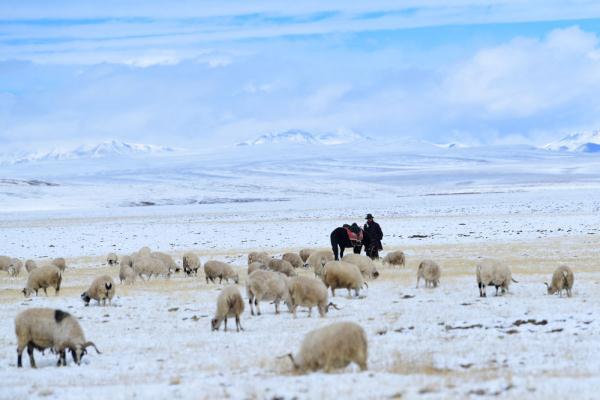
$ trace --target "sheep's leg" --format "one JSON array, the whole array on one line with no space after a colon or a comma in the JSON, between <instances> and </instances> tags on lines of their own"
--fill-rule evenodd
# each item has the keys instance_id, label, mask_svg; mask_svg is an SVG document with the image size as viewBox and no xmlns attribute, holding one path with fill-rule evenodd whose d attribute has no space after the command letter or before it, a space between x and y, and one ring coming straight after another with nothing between
<instances>
[{"instance_id":1,"label":"sheep's leg","mask_svg":"<svg viewBox=\"0 0 600 400\"><path fill-rule=\"evenodd\" d=\"M236 328L238 333L241 329L242 331L244 330L242 326L241 327L241 323L240 316L238 315L236 315Z\"/></svg>"},{"instance_id":2,"label":"sheep's leg","mask_svg":"<svg viewBox=\"0 0 600 400\"><path fill-rule=\"evenodd\" d=\"M47 289L45 286L43 289L46 296L48 296Z\"/></svg>"},{"instance_id":3,"label":"sheep's leg","mask_svg":"<svg viewBox=\"0 0 600 400\"><path fill-rule=\"evenodd\" d=\"M257 310L257 314L260 315L261 315L260 306L260 300L259 302L258 298L255 298L255 305Z\"/></svg>"},{"instance_id":4,"label":"sheep's leg","mask_svg":"<svg viewBox=\"0 0 600 400\"><path fill-rule=\"evenodd\" d=\"M17 348L17 366L18 368L22 368L22 353L24 349L25 346L19 344Z\"/></svg>"},{"instance_id":5,"label":"sheep's leg","mask_svg":"<svg viewBox=\"0 0 600 400\"><path fill-rule=\"evenodd\" d=\"M294 304L292 307L293 318L295 318L293 319L297 318L297 312L296 314L297 309L297 305Z\"/></svg>"},{"instance_id":6,"label":"sheep's leg","mask_svg":"<svg viewBox=\"0 0 600 400\"><path fill-rule=\"evenodd\" d=\"M228 319L227 315L224 319L224 331L227 331L227 323Z\"/></svg>"},{"instance_id":7,"label":"sheep's leg","mask_svg":"<svg viewBox=\"0 0 600 400\"><path fill-rule=\"evenodd\" d=\"M251 311L251 315L253 316L255 315L253 305L253 298L251 295L249 298L249 303Z\"/></svg>"},{"instance_id":8,"label":"sheep's leg","mask_svg":"<svg viewBox=\"0 0 600 400\"><path fill-rule=\"evenodd\" d=\"M276 315L279 314L279 302L277 299L275 302L275 311Z\"/></svg>"},{"instance_id":9,"label":"sheep's leg","mask_svg":"<svg viewBox=\"0 0 600 400\"><path fill-rule=\"evenodd\" d=\"M419 287L420 277L421 276L417 276L417 280L416 287L417 289Z\"/></svg>"},{"instance_id":10,"label":"sheep's leg","mask_svg":"<svg viewBox=\"0 0 600 400\"><path fill-rule=\"evenodd\" d=\"M336 296L335 295L335 288L333 286L331 287L332 297Z\"/></svg>"},{"instance_id":11,"label":"sheep's leg","mask_svg":"<svg viewBox=\"0 0 600 400\"><path fill-rule=\"evenodd\" d=\"M34 357L33 353L34 351L34 347L32 343L30 341L27 346L27 350L30 362L31 367L33 368L37 368Z\"/></svg>"},{"instance_id":12,"label":"sheep's leg","mask_svg":"<svg viewBox=\"0 0 600 400\"><path fill-rule=\"evenodd\" d=\"M310 318L312 314L312 307L309 307L308 317Z\"/></svg>"}]
</instances>

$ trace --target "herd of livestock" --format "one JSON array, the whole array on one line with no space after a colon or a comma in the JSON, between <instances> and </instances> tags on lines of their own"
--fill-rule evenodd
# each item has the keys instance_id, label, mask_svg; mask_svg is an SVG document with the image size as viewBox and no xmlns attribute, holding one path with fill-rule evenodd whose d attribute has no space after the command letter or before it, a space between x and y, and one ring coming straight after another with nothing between
<instances>
[{"instance_id":1,"label":"herd of livestock","mask_svg":"<svg viewBox=\"0 0 600 400\"><path fill-rule=\"evenodd\" d=\"M329 298L329 289L334 297L336 289L344 289L358 297L366 282L379 276L378 265L405 266L405 257L402 251L389 252L380 264L360 254L348 254L337 262L331 250L302 249L299 253L286 253L277 259L264 252L248 253L248 266L245 284L251 315L261 314L260 303L266 301L274 304L276 314L280 313L280 304L284 303L296 319L297 307L307 307L309 318L316 307L320 316L325 317L331 307L338 308ZM49 349L58 355L57 366L66 365L66 352L70 352L75 363L79 364L90 346L99 352L94 343L86 340L77 318L62 310L46 308L32 308L19 313L15 320L15 331L17 338L17 365L22 368L22 352L27 349L31 367L36 367L33 351ZM362 370L367 369L367 337L362 327L352 322L338 322L310 332L306 335L296 356L288 355L297 371L331 370L345 367L354 361ZM181 266L169 254L151 251L147 246L137 252L119 257L113 253L107 255L107 264L119 267L120 284L132 284L138 279L145 280L160 276L168 277L182 270L188 276L196 276L203 266L206 282L239 282L239 276L230 264L214 260L208 261L202 265L197 254L188 252L183 255ZM26 285L22 292L26 297L42 289L47 296L47 288L52 287L58 295L67 264L64 258L57 258L39 268L33 260L28 260L23 264L21 260L0 255L0 269L12 276L18 276L24 269L29 273ZM228 318L235 318L237 332L243 329L240 319L246 304L236 284L222 288L216 300L216 311L211 323L212 330L219 330L222 323L226 331ZM507 292L511 283L515 281L508 266L497 260L486 259L478 263L475 270L480 297L486 297L486 286L494 286L498 295ZM109 275L102 275L95 278L88 289L80 295L86 307L93 299L100 305L110 304L115 294L115 283ZM571 296L574 279L572 269L563 265L555 269L550 285L546 284L548 293ZM440 282L441 268L434 260L422 260L417 267L417 288L423 279L426 287L436 288ZM310 269L314 272L314 277L296 273L302 269Z\"/></svg>"}]
</instances>

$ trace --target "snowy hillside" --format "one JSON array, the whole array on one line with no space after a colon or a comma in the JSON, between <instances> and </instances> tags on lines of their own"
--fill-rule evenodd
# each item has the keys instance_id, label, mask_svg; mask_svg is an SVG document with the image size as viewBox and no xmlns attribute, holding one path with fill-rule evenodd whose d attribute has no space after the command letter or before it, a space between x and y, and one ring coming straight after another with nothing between
<instances>
[{"instance_id":1,"label":"snowy hillside","mask_svg":"<svg viewBox=\"0 0 600 400\"><path fill-rule=\"evenodd\" d=\"M557 141L547 144L544 148L548 150L577 152L592 153L600 153L600 130L590 131L571 134Z\"/></svg>"},{"instance_id":2,"label":"snowy hillside","mask_svg":"<svg viewBox=\"0 0 600 400\"><path fill-rule=\"evenodd\" d=\"M370 138L361 135L354 132L341 132L318 134L314 134L301 130L288 130L283 132L267 134L236 144L239 146L248 146L270 144L312 144L333 145L344 144L362 140L370 140Z\"/></svg>"}]
</instances>

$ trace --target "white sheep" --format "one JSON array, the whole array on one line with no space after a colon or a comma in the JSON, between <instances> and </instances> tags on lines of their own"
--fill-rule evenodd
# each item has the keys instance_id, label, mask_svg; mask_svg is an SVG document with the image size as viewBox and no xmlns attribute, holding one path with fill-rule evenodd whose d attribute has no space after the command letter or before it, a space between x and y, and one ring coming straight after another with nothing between
<instances>
[{"instance_id":1,"label":"white sheep","mask_svg":"<svg viewBox=\"0 0 600 400\"><path fill-rule=\"evenodd\" d=\"M265 264L269 264L268 263L271 258L268 253L264 252L256 252L256 251L248 254L248 265L249 265L254 262L261 262Z\"/></svg>"},{"instance_id":2,"label":"white sheep","mask_svg":"<svg viewBox=\"0 0 600 400\"><path fill-rule=\"evenodd\" d=\"M118 255L112 252L107 255L107 262L109 266L116 265L118 262Z\"/></svg>"},{"instance_id":3,"label":"white sheep","mask_svg":"<svg viewBox=\"0 0 600 400\"><path fill-rule=\"evenodd\" d=\"M186 252L183 256L183 260L182 260L184 272L189 276L193 275L197 275L198 269L202 266L198 255L192 252Z\"/></svg>"},{"instance_id":4,"label":"white sheep","mask_svg":"<svg viewBox=\"0 0 600 400\"><path fill-rule=\"evenodd\" d=\"M326 372L330 372L335 369L345 368L352 362L356 363L362 371L367 370L368 348L366 334L363 328L358 324L351 322L337 322L307 333L303 341L299 353L294 357L290 352L289 356L296 370L303 373L322 369Z\"/></svg>"},{"instance_id":5,"label":"white sheep","mask_svg":"<svg viewBox=\"0 0 600 400\"><path fill-rule=\"evenodd\" d=\"M404 252L400 251L395 251L387 253L383 260L383 264L386 265L395 265L405 267L406 261Z\"/></svg>"},{"instance_id":6,"label":"white sheep","mask_svg":"<svg viewBox=\"0 0 600 400\"><path fill-rule=\"evenodd\" d=\"M102 275L94 279L88 290L87 290L81 294L81 298L84 302L85 306L89 306L89 303L92 299L97 301L98 305L102 304L104 307L106 304L106 300L110 305L115 293L115 285L113 280L110 276L106 275Z\"/></svg>"},{"instance_id":7,"label":"white sheep","mask_svg":"<svg viewBox=\"0 0 600 400\"><path fill-rule=\"evenodd\" d=\"M289 289L288 291L287 278L282 274L277 272L261 270L260 269L251 273L248 277L246 283L246 287L252 316L254 312L253 302L256 307L258 316L261 314L259 303L264 300L273 302L275 306L275 313L279 315L279 305L282 300L288 304Z\"/></svg>"},{"instance_id":8,"label":"white sheep","mask_svg":"<svg viewBox=\"0 0 600 400\"><path fill-rule=\"evenodd\" d=\"M74 362L79 366L83 356L87 353L86 348L91 346L100 354L94 343L86 340L83 331L76 318L64 311L46 308L33 308L20 312L15 319L15 331L17 338L17 367L22 368L22 351L27 347L31 367L36 368L33 352L34 348L40 351L50 348L59 355L58 365L66 366L66 350L70 350Z\"/></svg>"},{"instance_id":9,"label":"white sheep","mask_svg":"<svg viewBox=\"0 0 600 400\"><path fill-rule=\"evenodd\" d=\"M311 254L315 252L315 250L314 249L304 248L299 251L299 255L303 262L303 263L307 264L306 263Z\"/></svg>"},{"instance_id":10,"label":"white sheep","mask_svg":"<svg viewBox=\"0 0 600 400\"><path fill-rule=\"evenodd\" d=\"M23 263L19 259L15 258L11 258L7 256L0 256L0 270L3 270L7 272L9 276L15 277L19 275L23 267Z\"/></svg>"},{"instance_id":11,"label":"white sheep","mask_svg":"<svg viewBox=\"0 0 600 400\"><path fill-rule=\"evenodd\" d=\"M359 269L364 278L374 279L378 277L379 273L373 260L366 256L358 254L352 254L347 254L342 258L342 262L343 261L356 265Z\"/></svg>"},{"instance_id":12,"label":"white sheep","mask_svg":"<svg viewBox=\"0 0 600 400\"><path fill-rule=\"evenodd\" d=\"M253 272L257 270L268 270L268 268L264 263L260 262L252 262L248 267L247 275L249 275Z\"/></svg>"},{"instance_id":13,"label":"white sheep","mask_svg":"<svg viewBox=\"0 0 600 400\"><path fill-rule=\"evenodd\" d=\"M229 264L219 261L213 260L209 260L204 265L204 269L206 281L207 285L210 280L213 284L215 281L215 279L219 278L219 283L221 283L224 278L228 283L231 278L236 284L239 283L239 276L232 268Z\"/></svg>"},{"instance_id":14,"label":"white sheep","mask_svg":"<svg viewBox=\"0 0 600 400\"><path fill-rule=\"evenodd\" d=\"M33 269L37 268L37 265L35 261L30 259L28 259L25 263L25 267L28 273L30 273Z\"/></svg>"},{"instance_id":15,"label":"white sheep","mask_svg":"<svg viewBox=\"0 0 600 400\"><path fill-rule=\"evenodd\" d=\"M562 291L565 290L568 297L572 297L572 289L574 281L574 275L570 267L565 265L561 265L554 271L550 287L547 282L545 284L547 288L547 293L550 295L554 294L558 292L559 296L562 297Z\"/></svg>"},{"instance_id":16,"label":"white sheep","mask_svg":"<svg viewBox=\"0 0 600 400\"><path fill-rule=\"evenodd\" d=\"M351 290L353 290L358 298L360 290L365 284L362 274L357 266L343 261L330 261L325 265L323 273L322 279L326 287L331 289L332 296L335 296L335 290L338 288L347 288L349 297L351 294Z\"/></svg>"},{"instance_id":17,"label":"white sheep","mask_svg":"<svg viewBox=\"0 0 600 400\"><path fill-rule=\"evenodd\" d=\"M165 265L163 261L158 258L149 256L139 256L134 258L133 263L133 268L136 275L143 279L144 274L148 280L153 276L161 276L170 277L171 273L167 265Z\"/></svg>"},{"instance_id":18,"label":"white sheep","mask_svg":"<svg viewBox=\"0 0 600 400\"><path fill-rule=\"evenodd\" d=\"M320 316L324 318L330 307L339 308L328 300L328 291L323 282L315 278L300 276L289 278L288 283L289 296L286 303L296 319L297 306L309 307L308 317L311 317L313 307L317 306Z\"/></svg>"},{"instance_id":19,"label":"white sheep","mask_svg":"<svg viewBox=\"0 0 600 400\"><path fill-rule=\"evenodd\" d=\"M271 259L267 265L267 267L271 270L282 273L289 277L295 276L298 274L294 270L294 268L288 261L276 259Z\"/></svg>"},{"instance_id":20,"label":"white sheep","mask_svg":"<svg viewBox=\"0 0 600 400\"><path fill-rule=\"evenodd\" d=\"M323 268L327 262L334 260L334 255L332 250L320 250L314 252L309 256L307 260L307 264L312 268L314 273L316 277L321 277Z\"/></svg>"},{"instance_id":21,"label":"white sheep","mask_svg":"<svg viewBox=\"0 0 600 400\"><path fill-rule=\"evenodd\" d=\"M54 258L51 263L53 265L57 267L58 267L61 272L64 272L67 267L66 261L65 258L60 257L58 258Z\"/></svg>"},{"instance_id":22,"label":"white sheep","mask_svg":"<svg viewBox=\"0 0 600 400\"><path fill-rule=\"evenodd\" d=\"M133 268L133 256L125 255L124 254L121 258L120 265L122 266L124 265Z\"/></svg>"},{"instance_id":23,"label":"white sheep","mask_svg":"<svg viewBox=\"0 0 600 400\"><path fill-rule=\"evenodd\" d=\"M431 260L424 260L418 265L417 276L417 282L416 286L418 289L419 282L421 278L425 280L426 287L432 287L434 288L438 286L440 280L441 270L438 264Z\"/></svg>"},{"instance_id":24,"label":"white sheep","mask_svg":"<svg viewBox=\"0 0 600 400\"><path fill-rule=\"evenodd\" d=\"M151 250L149 247L145 246L141 248L140 248L137 253L132 254L134 255L141 256L150 256L152 251Z\"/></svg>"},{"instance_id":25,"label":"white sheep","mask_svg":"<svg viewBox=\"0 0 600 400\"><path fill-rule=\"evenodd\" d=\"M281 258L281 259L286 261L290 263L294 268L301 268L304 266L304 262L300 256L298 254L294 253L284 253Z\"/></svg>"},{"instance_id":26,"label":"white sheep","mask_svg":"<svg viewBox=\"0 0 600 400\"><path fill-rule=\"evenodd\" d=\"M38 295L38 290L42 288L47 296L47 288L51 287L55 288L55 295L58 295L62 279L62 273L56 266L52 265L44 266L32 270L28 277L26 286L22 291L26 298L34 292Z\"/></svg>"},{"instance_id":27,"label":"white sheep","mask_svg":"<svg viewBox=\"0 0 600 400\"><path fill-rule=\"evenodd\" d=\"M508 291L511 282L519 283L513 279L510 269L504 264L496 260L486 259L480 262L476 267L476 279L479 287L480 297L486 297L486 286L491 285L495 286L496 290L496 295L498 295L498 288L501 288L502 294Z\"/></svg>"},{"instance_id":28,"label":"white sheep","mask_svg":"<svg viewBox=\"0 0 600 400\"><path fill-rule=\"evenodd\" d=\"M124 256L121 261L119 271L119 275L120 283L133 284L135 280L136 275L135 271L131 265L132 261L128 260L129 262L127 263L123 262L127 256Z\"/></svg>"},{"instance_id":29,"label":"white sheep","mask_svg":"<svg viewBox=\"0 0 600 400\"><path fill-rule=\"evenodd\" d=\"M240 316L244 310L244 302L240 293L236 286L228 286L222 290L217 299L217 307L215 316L211 321L212 331L219 330L222 321L224 321L224 330L227 331L227 321L229 317L235 317L236 323L236 328L238 332L243 329L241 325Z\"/></svg>"},{"instance_id":30,"label":"white sheep","mask_svg":"<svg viewBox=\"0 0 600 400\"><path fill-rule=\"evenodd\" d=\"M162 261L168 269L170 273L177 272L181 269L179 267L172 257L168 254L163 252L157 252L159 251L155 252L151 252L150 256L158 259Z\"/></svg>"}]
</instances>

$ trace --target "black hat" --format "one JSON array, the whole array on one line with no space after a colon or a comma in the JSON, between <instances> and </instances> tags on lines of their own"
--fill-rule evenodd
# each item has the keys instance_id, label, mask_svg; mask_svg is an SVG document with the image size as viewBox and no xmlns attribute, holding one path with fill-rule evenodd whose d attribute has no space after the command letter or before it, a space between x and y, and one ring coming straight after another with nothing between
<instances>
[{"instance_id":1,"label":"black hat","mask_svg":"<svg viewBox=\"0 0 600 400\"><path fill-rule=\"evenodd\" d=\"M374 219L373 215L370 213L368 213L366 217L364 218L368 220L369 219Z\"/></svg>"}]
</instances>

